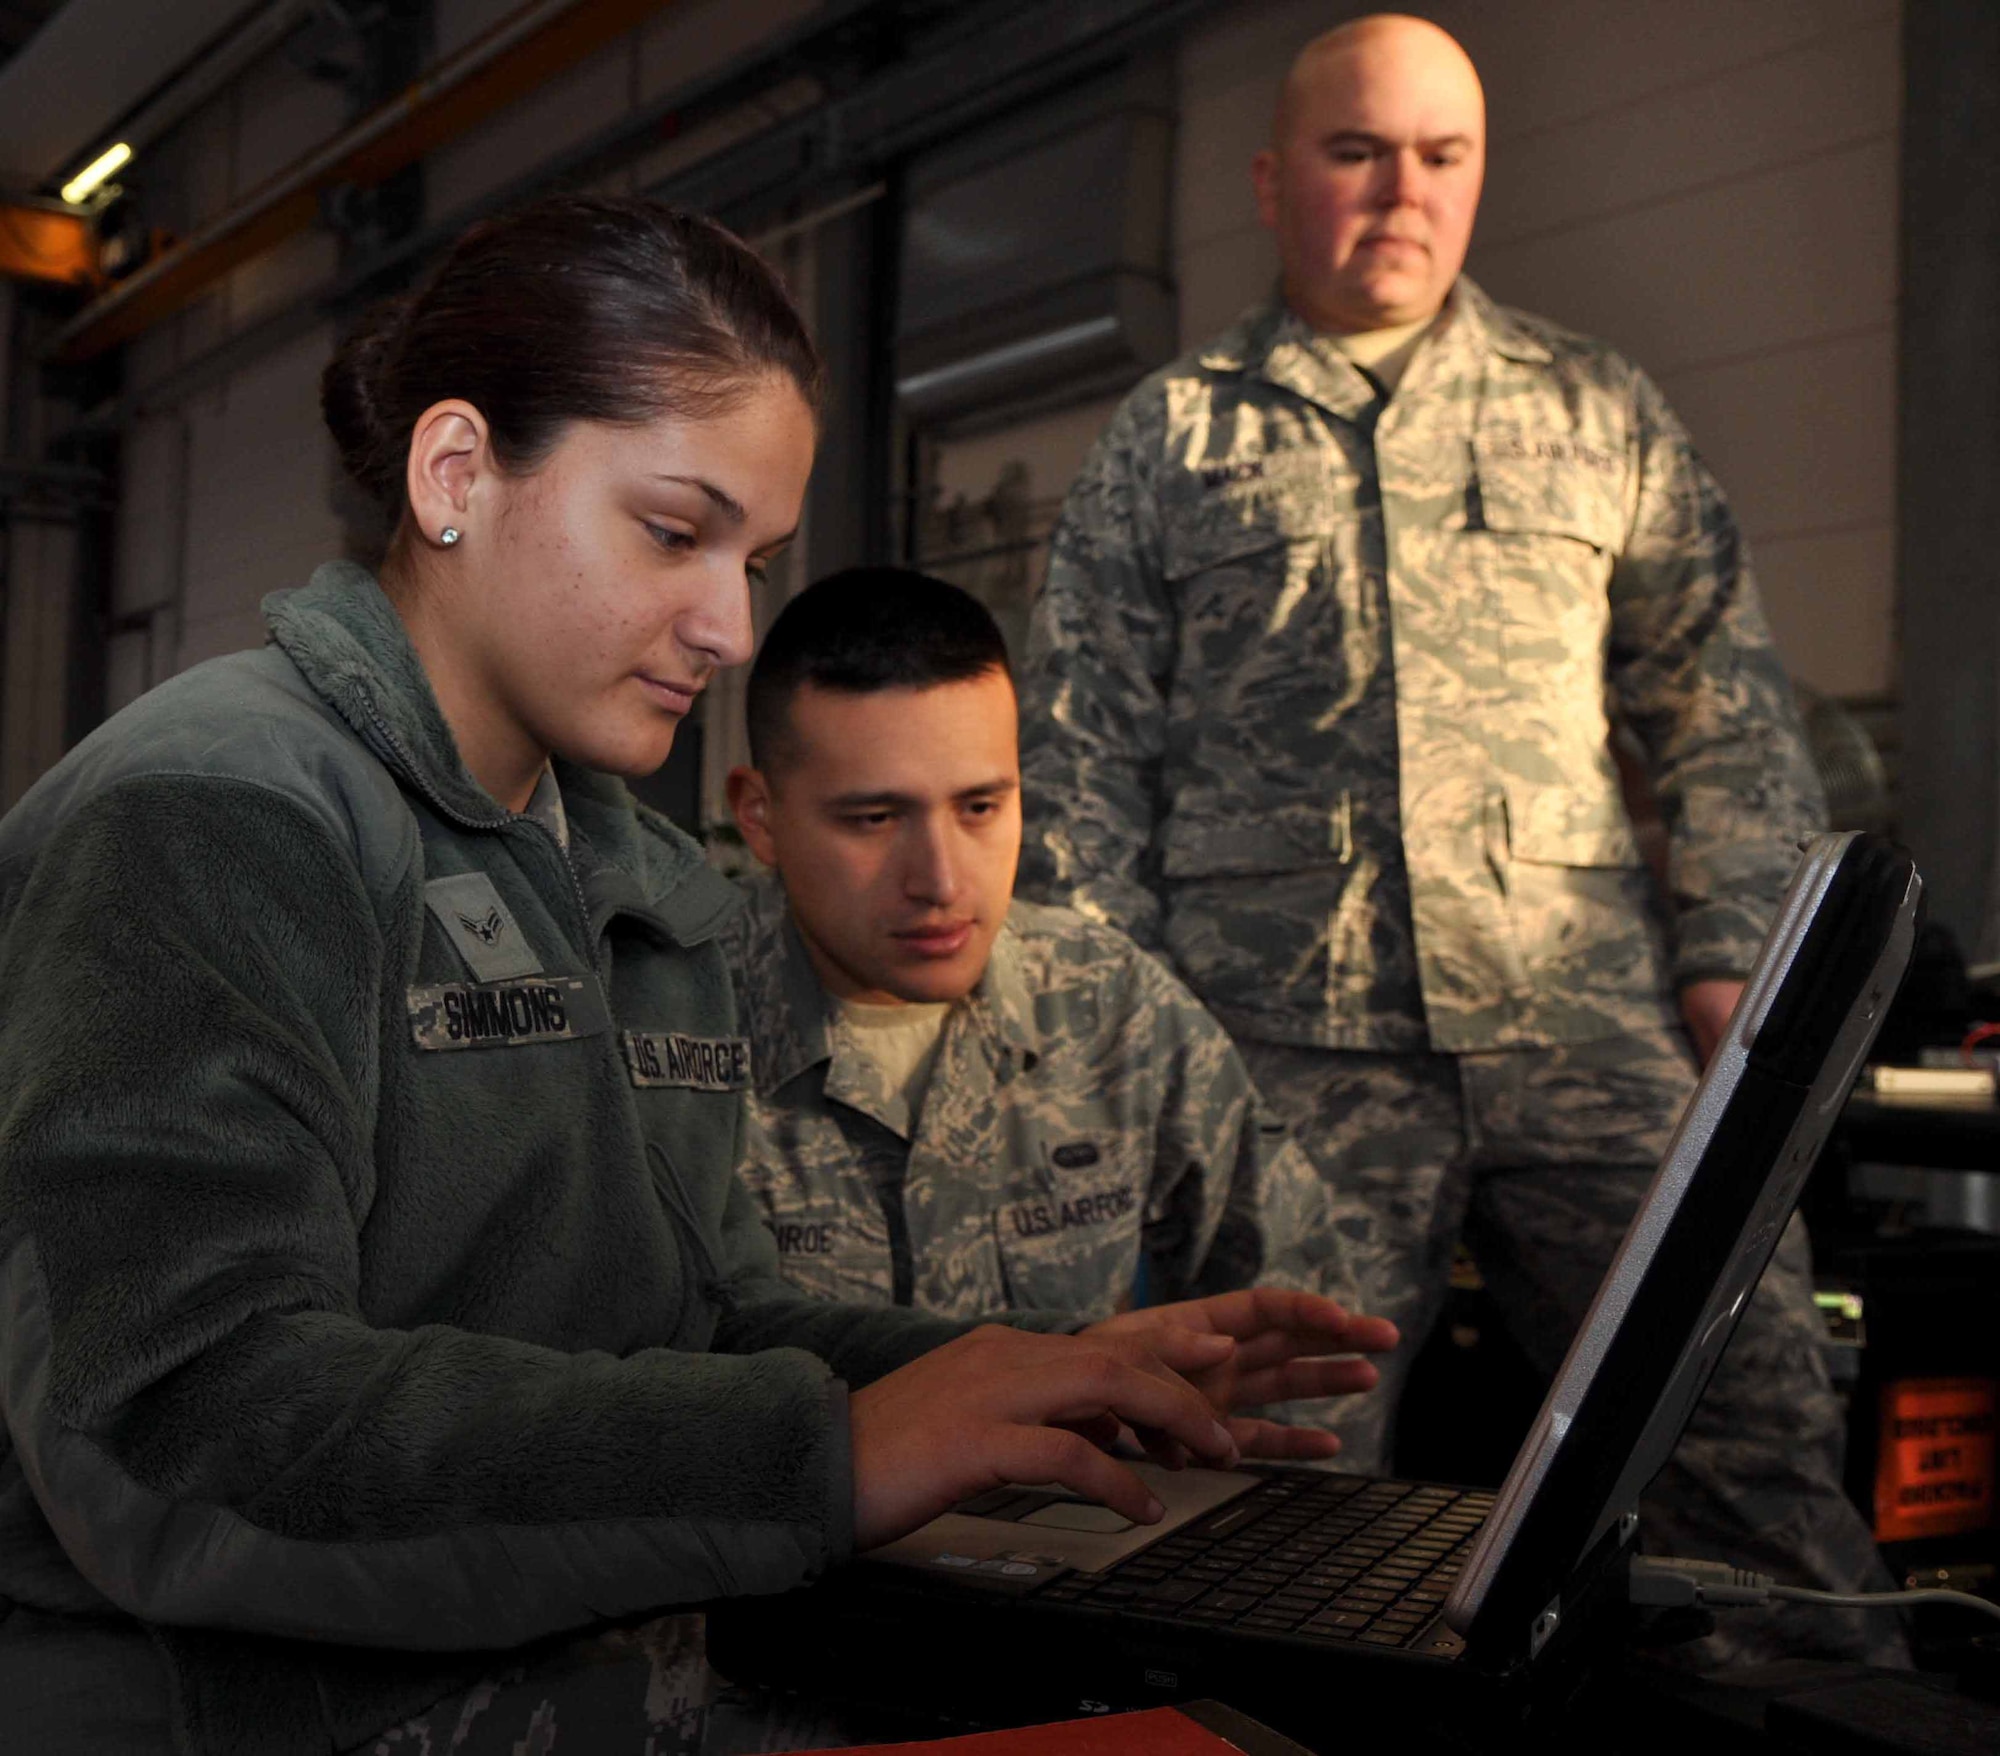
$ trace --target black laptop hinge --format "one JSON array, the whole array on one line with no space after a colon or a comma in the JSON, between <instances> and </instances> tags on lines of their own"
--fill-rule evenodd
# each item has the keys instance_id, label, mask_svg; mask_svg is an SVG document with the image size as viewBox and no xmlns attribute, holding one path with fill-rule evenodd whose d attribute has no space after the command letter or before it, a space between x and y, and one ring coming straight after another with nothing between
<instances>
[{"instance_id":1,"label":"black laptop hinge","mask_svg":"<svg viewBox=\"0 0 2000 1756\"><path fill-rule=\"evenodd\" d=\"M1529 1633L1529 1657L1531 1661L1537 1657L1559 1628L1561 1620L1561 1601L1558 1595L1535 1618Z\"/></svg>"}]
</instances>

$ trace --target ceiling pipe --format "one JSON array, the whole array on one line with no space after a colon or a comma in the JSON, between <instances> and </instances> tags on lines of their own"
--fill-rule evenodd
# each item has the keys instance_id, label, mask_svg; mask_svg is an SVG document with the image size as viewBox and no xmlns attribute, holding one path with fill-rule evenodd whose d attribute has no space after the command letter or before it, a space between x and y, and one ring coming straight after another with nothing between
<instances>
[{"instance_id":1,"label":"ceiling pipe","mask_svg":"<svg viewBox=\"0 0 2000 1756\"><path fill-rule=\"evenodd\" d=\"M52 353L68 362L89 359L139 334L194 300L234 268L316 222L321 196L340 185L373 186L430 153L663 9L671 0L530 0L390 101L275 175L80 313L53 337Z\"/></svg>"},{"instance_id":2,"label":"ceiling pipe","mask_svg":"<svg viewBox=\"0 0 2000 1756\"><path fill-rule=\"evenodd\" d=\"M15 191L48 191L113 140L104 130L129 116L183 68L201 61L242 28L259 0L122 0L65 0L20 51L0 67L0 183Z\"/></svg>"},{"instance_id":3,"label":"ceiling pipe","mask_svg":"<svg viewBox=\"0 0 2000 1756\"><path fill-rule=\"evenodd\" d=\"M276 0L240 23L211 48L155 90L137 109L99 132L96 138L103 145L123 140L139 155L259 59L279 47L313 12L312 0Z\"/></svg>"}]
</instances>

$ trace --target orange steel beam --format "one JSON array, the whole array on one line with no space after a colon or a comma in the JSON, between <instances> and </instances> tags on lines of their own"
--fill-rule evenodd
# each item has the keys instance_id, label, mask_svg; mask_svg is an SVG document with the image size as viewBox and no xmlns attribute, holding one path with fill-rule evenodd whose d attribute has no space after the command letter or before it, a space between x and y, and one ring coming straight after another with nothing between
<instances>
[{"instance_id":1,"label":"orange steel beam","mask_svg":"<svg viewBox=\"0 0 2000 1756\"><path fill-rule=\"evenodd\" d=\"M373 186L452 140L661 10L670 0L530 0L388 102L275 176L86 309L55 336L55 350L64 360L85 360L141 333L190 302L231 270L314 223L322 194L341 185Z\"/></svg>"},{"instance_id":2,"label":"orange steel beam","mask_svg":"<svg viewBox=\"0 0 2000 1756\"><path fill-rule=\"evenodd\" d=\"M91 227L82 216L34 206L0 203L0 276L85 287L101 284L96 244Z\"/></svg>"}]
</instances>

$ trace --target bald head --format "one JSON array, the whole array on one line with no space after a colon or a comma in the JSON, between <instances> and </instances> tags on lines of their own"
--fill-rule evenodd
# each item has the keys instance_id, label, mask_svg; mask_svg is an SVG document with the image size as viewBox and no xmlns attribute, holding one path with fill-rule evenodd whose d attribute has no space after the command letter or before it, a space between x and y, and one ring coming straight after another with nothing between
<instances>
[{"instance_id":1,"label":"bald head","mask_svg":"<svg viewBox=\"0 0 2000 1756\"><path fill-rule=\"evenodd\" d=\"M1483 140L1484 92L1470 57L1450 34L1429 21L1407 15L1384 13L1354 19L1311 40L1297 53L1281 85L1273 119L1273 146L1285 141L1302 118L1307 122L1328 97L1361 87L1422 86L1439 99L1478 117Z\"/></svg>"},{"instance_id":2,"label":"bald head","mask_svg":"<svg viewBox=\"0 0 2000 1756\"><path fill-rule=\"evenodd\" d=\"M1285 77L1274 115L1272 142L1253 164L1261 216L1278 238L1288 301L1316 327L1342 332L1387 328L1427 318L1441 306L1464 261L1483 175L1485 135L1484 97L1476 71L1455 38L1427 21L1394 13L1353 20L1304 46Z\"/></svg>"}]
</instances>

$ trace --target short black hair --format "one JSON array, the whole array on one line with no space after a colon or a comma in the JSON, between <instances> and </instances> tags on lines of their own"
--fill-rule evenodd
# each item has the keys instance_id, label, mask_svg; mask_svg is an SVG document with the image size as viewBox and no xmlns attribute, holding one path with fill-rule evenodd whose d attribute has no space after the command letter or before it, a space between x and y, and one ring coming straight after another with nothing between
<instances>
[{"instance_id":1,"label":"short black hair","mask_svg":"<svg viewBox=\"0 0 2000 1756\"><path fill-rule=\"evenodd\" d=\"M989 611L971 594L943 580L904 567L875 566L844 569L809 586L784 606L766 635L749 674L746 697L748 740L752 765L767 770L788 737L792 696L806 684L837 692L869 694L892 689L922 689L972 679L994 671L1012 676L1005 640Z\"/></svg>"}]
</instances>

